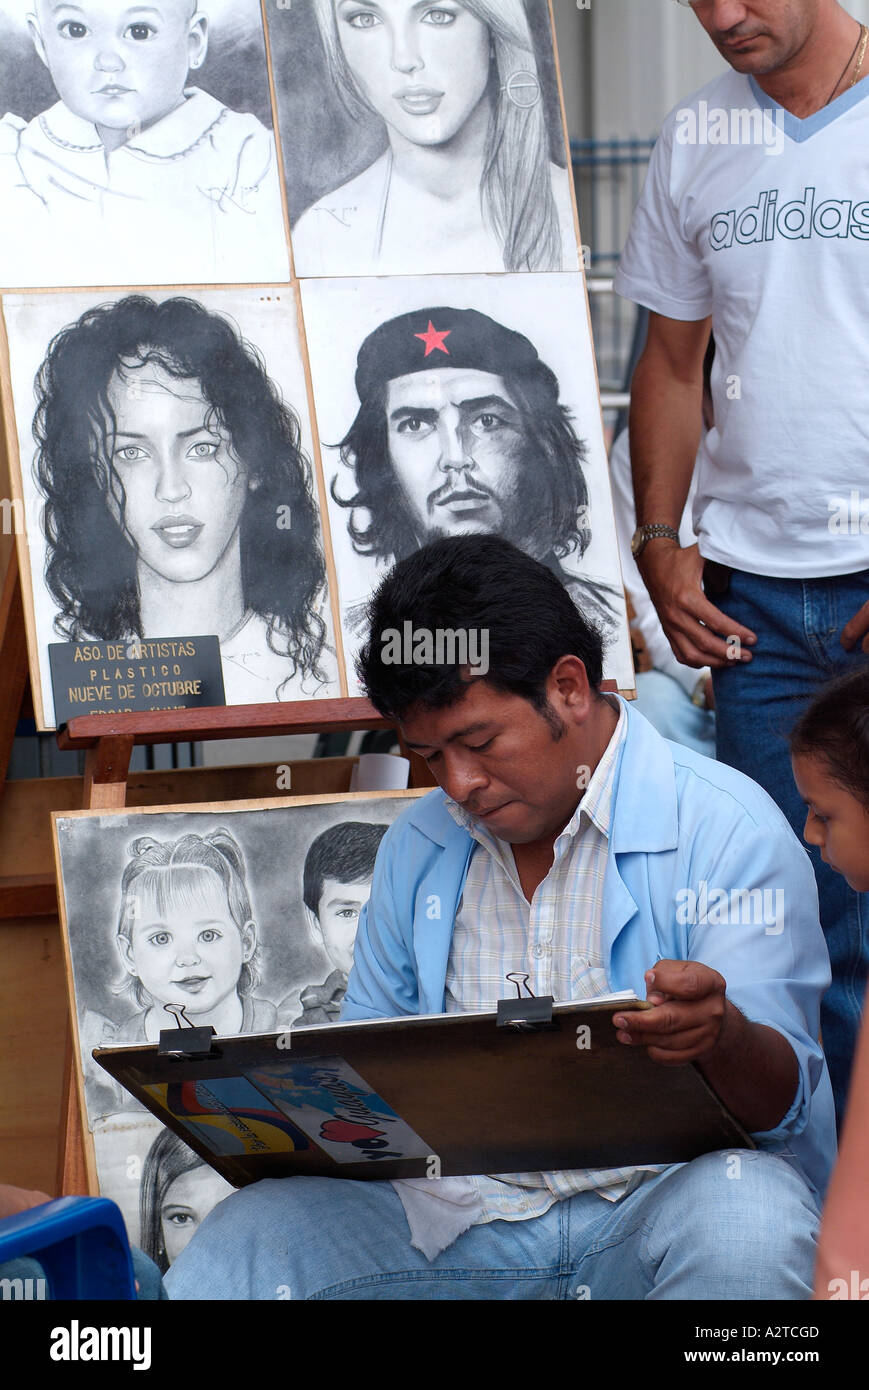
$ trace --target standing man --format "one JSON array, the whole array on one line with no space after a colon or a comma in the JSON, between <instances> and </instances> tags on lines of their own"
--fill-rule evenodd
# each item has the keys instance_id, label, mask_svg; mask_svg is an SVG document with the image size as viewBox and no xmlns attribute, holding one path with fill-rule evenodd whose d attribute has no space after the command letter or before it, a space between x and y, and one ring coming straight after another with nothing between
<instances>
[{"instance_id":1,"label":"standing man","mask_svg":"<svg viewBox=\"0 0 869 1390\"><path fill-rule=\"evenodd\" d=\"M631 451L639 528L633 541L638 564L677 658L686 664L713 667L719 758L749 774L770 792L799 834L805 814L789 768L786 734L822 680L866 660L869 645L869 170L865 153L869 134L868 32L834 0L692 0L694 14L732 68L670 114L658 140L616 280L617 291L652 310L648 338L632 386ZM834 977L822 1014L823 1038L841 1116L860 1014L869 952L869 896L850 890L814 853L813 857ZM718 348L712 379L715 425L701 446L694 516L699 545L680 549L677 532L699 442L702 362L711 325Z\"/></svg>"}]
</instances>

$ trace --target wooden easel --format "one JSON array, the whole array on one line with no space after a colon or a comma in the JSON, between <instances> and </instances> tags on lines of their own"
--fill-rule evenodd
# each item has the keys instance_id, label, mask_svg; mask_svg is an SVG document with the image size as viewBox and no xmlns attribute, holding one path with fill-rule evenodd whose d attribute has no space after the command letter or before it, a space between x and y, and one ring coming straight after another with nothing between
<instances>
[{"instance_id":1,"label":"wooden easel","mask_svg":"<svg viewBox=\"0 0 869 1390\"><path fill-rule=\"evenodd\" d=\"M61 750L85 750L83 809L122 808L126 803L127 780L133 747L140 744L289 735L314 732L337 732L388 727L388 722L363 698L348 698L238 707L216 707L111 715L79 716L59 731L57 738ZM63 1194L88 1192L80 1100L76 1084L71 1028L67 1040L56 1189ZM434 785L423 759L404 750L411 762L411 786Z\"/></svg>"},{"instance_id":2,"label":"wooden easel","mask_svg":"<svg viewBox=\"0 0 869 1390\"><path fill-rule=\"evenodd\" d=\"M0 797L4 791L15 732L28 687L28 672L24 618L19 571L13 544L4 546L0 554L0 683ZM53 873L31 875L7 875L0 877L0 918L52 916L57 910L56 886ZM73 1086L71 1093L73 1105L69 1104L70 1081L72 1076L71 1035L68 1030L64 1076L64 1108L78 1115ZM70 1174L70 1188L63 1190L87 1192L78 1174Z\"/></svg>"},{"instance_id":3,"label":"wooden easel","mask_svg":"<svg viewBox=\"0 0 869 1390\"><path fill-rule=\"evenodd\" d=\"M17 725L28 687L28 673L24 619L18 566L14 547L4 547L0 554L0 796L3 792ZM56 909L54 874L0 876L0 918L51 915ZM13 539L0 535L0 542Z\"/></svg>"}]
</instances>

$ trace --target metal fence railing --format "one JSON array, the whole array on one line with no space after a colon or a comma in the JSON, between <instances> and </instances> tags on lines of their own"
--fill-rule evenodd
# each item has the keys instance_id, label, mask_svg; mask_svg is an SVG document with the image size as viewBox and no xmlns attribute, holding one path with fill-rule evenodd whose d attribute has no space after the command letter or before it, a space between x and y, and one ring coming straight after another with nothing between
<instances>
[{"instance_id":1,"label":"metal fence railing","mask_svg":"<svg viewBox=\"0 0 869 1390\"><path fill-rule=\"evenodd\" d=\"M572 165L587 272L594 343L603 402L606 412L625 407L628 370L636 327L637 309L612 293L612 281L634 209L640 193L654 142L651 138L608 139L572 141L571 146Z\"/></svg>"}]
</instances>

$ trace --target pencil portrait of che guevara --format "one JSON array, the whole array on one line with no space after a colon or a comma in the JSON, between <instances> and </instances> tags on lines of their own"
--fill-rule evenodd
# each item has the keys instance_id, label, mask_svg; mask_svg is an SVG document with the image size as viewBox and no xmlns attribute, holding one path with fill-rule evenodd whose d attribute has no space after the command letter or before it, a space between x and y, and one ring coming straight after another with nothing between
<instances>
[{"instance_id":1,"label":"pencil portrait of che guevara","mask_svg":"<svg viewBox=\"0 0 869 1390\"><path fill-rule=\"evenodd\" d=\"M584 614L609 636L621 615L622 597L618 585L582 573L582 561L591 540L593 523L586 475L587 446L569 409L561 402L559 381L528 337L476 310L434 305L404 313L378 326L358 348L355 382L360 409L340 444L340 458L352 471L356 490L346 496L333 478L332 499L343 512L355 553L390 564L438 537L472 533L498 533L554 570Z\"/></svg>"}]
</instances>

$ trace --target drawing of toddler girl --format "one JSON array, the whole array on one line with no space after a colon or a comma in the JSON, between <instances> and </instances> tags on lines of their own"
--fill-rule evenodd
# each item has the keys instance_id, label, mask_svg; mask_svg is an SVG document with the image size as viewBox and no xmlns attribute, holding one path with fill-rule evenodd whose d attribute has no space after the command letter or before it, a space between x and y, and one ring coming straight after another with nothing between
<instances>
[{"instance_id":1,"label":"drawing of toddler girl","mask_svg":"<svg viewBox=\"0 0 869 1390\"><path fill-rule=\"evenodd\" d=\"M220 1035L268 1031L277 1026L274 1004L253 994L258 980L257 926L253 918L242 851L234 837L223 827L203 835L188 833L173 841L141 837L132 842L121 882L121 903L116 942L125 976L116 992L130 995L137 1008L117 1023L93 1011L86 1011L81 1028L89 1119L135 1104L91 1059L92 1047L123 1043L157 1042L161 1029L175 1026L164 1005L184 1005L186 1019L194 1026L211 1024Z\"/></svg>"}]
</instances>

